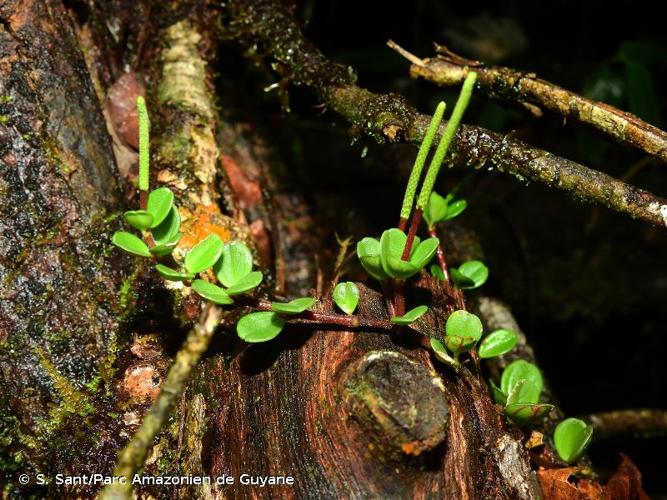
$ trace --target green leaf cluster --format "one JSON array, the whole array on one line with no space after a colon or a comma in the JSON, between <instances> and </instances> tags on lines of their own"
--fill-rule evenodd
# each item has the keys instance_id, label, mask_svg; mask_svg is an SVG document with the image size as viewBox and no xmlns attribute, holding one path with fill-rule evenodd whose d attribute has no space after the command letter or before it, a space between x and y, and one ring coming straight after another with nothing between
<instances>
[{"instance_id":1,"label":"green leaf cluster","mask_svg":"<svg viewBox=\"0 0 667 500\"><path fill-rule=\"evenodd\" d=\"M466 290L479 288L481 286L487 281L489 273L488 267L482 262L478 260L471 260L462 264L457 268L451 268L450 272L454 285L459 288Z\"/></svg>"},{"instance_id":2,"label":"green leaf cluster","mask_svg":"<svg viewBox=\"0 0 667 500\"><path fill-rule=\"evenodd\" d=\"M540 404L539 400L543 389L543 380L540 370L536 365L524 360L516 360L504 369L501 376L500 387L495 386L491 381L492 390L495 401L504 406L505 415L516 424L525 424L535 421L548 413L555 406L548 404Z\"/></svg>"},{"instance_id":3,"label":"green leaf cluster","mask_svg":"<svg viewBox=\"0 0 667 500\"><path fill-rule=\"evenodd\" d=\"M148 194L146 210L136 210L124 212L124 219L131 226L141 232L141 238L132 233L124 231L116 231L112 238L112 243L132 255L150 258L154 256L162 257L171 254L183 235L179 230L181 221L178 209L174 204L174 195L168 187L161 187ZM153 242L149 247L148 241Z\"/></svg>"},{"instance_id":4,"label":"green leaf cluster","mask_svg":"<svg viewBox=\"0 0 667 500\"><path fill-rule=\"evenodd\" d=\"M316 303L316 299L312 297L298 298L286 303L272 302L271 307L272 311L253 312L242 317L237 324L237 334L243 340L249 343L260 343L269 341L277 337L283 329L286 323L286 319L282 317L277 313L288 314L299 314L304 312L311 308Z\"/></svg>"},{"instance_id":5,"label":"green leaf cluster","mask_svg":"<svg viewBox=\"0 0 667 500\"><path fill-rule=\"evenodd\" d=\"M429 201L424 210L423 216L428 225L431 227L438 223L452 219L461 214L467 207L467 200L456 198L454 194L450 192L445 198L433 190L429 198Z\"/></svg>"},{"instance_id":6,"label":"green leaf cluster","mask_svg":"<svg viewBox=\"0 0 667 500\"><path fill-rule=\"evenodd\" d=\"M446 322L444 339L441 341L432 337L431 342L432 350L438 359L456 366L459 362L459 355L473 348L480 341L483 331L483 326L480 319L475 315L464 310L453 311ZM492 332L482 340L479 350L480 357L487 358L503 355L513 349L517 342L517 336L515 332L505 329L500 329Z\"/></svg>"},{"instance_id":7,"label":"green leaf cluster","mask_svg":"<svg viewBox=\"0 0 667 500\"><path fill-rule=\"evenodd\" d=\"M407 242L407 235L399 229L394 228L384 231L379 241L369 237L363 238L357 245L357 254L362 265L369 274L380 281L390 278L405 280L413 276L426 266L435 254L439 243L437 238L431 238L421 241L419 237L415 237L408 260L401 259Z\"/></svg>"}]
</instances>

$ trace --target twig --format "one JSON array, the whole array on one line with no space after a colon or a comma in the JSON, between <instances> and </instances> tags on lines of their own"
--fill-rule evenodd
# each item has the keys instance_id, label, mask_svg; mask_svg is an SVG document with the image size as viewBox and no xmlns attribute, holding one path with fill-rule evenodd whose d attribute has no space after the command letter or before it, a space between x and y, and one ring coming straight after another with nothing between
<instances>
[{"instance_id":1,"label":"twig","mask_svg":"<svg viewBox=\"0 0 667 500\"><path fill-rule=\"evenodd\" d=\"M372 137L383 142L407 142L420 143L427 129L429 117L420 114L402 97L396 94L376 94L357 86L352 69L331 62L308 40L304 37L292 15L281 3L273 0L230 0L227 11L231 35L254 52L271 57L278 72L294 84L307 86L326 104L350 123L354 132ZM468 166L491 162L500 170L523 180L537 181L568 192L574 198L598 203L641 220L663 227L667 226L667 201L651 193L624 183L604 174L502 135L481 128L462 125L459 130L452 145L452 156Z\"/></svg>"},{"instance_id":2,"label":"twig","mask_svg":"<svg viewBox=\"0 0 667 500\"><path fill-rule=\"evenodd\" d=\"M143 465L149 450L156 436L168 418L171 408L176 400L181 394L189 377L191 371L207 348L214 331L220 321L221 313L217 307L207 306L199 323L190 331L184 344L177 354L174 362L169 370L163 383L160 392L144 419L141 425L129 442L119 453L117 463L112 475L125 478L125 483L117 482L104 488L100 495L100 499L130 499L132 495L132 478Z\"/></svg>"},{"instance_id":3,"label":"twig","mask_svg":"<svg viewBox=\"0 0 667 500\"><path fill-rule=\"evenodd\" d=\"M495 98L523 105L527 104L543 108L588 125L619 141L633 146L667 162L667 133L645 122L633 114L618 109L607 104L589 99L539 78L535 74L522 72L504 67L486 66L478 64L473 67L466 65L466 60L457 56L449 51L440 49L436 58L421 59L407 51L390 40L387 45L411 62L410 75L416 78L423 78L439 85L450 86L458 86L472 69L478 74L478 89Z\"/></svg>"},{"instance_id":4,"label":"twig","mask_svg":"<svg viewBox=\"0 0 667 500\"><path fill-rule=\"evenodd\" d=\"M620 435L636 435L648 437L653 436L667 435L667 410L651 409L630 409L592 414L581 418L591 423L594 428L593 438L597 440Z\"/></svg>"}]
</instances>

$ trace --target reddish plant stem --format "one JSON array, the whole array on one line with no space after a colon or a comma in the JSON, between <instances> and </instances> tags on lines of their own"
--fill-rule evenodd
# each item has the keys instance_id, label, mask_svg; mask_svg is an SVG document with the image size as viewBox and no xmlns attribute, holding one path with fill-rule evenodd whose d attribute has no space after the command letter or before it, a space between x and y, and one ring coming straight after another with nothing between
<instances>
[{"instance_id":1,"label":"reddish plant stem","mask_svg":"<svg viewBox=\"0 0 667 500\"><path fill-rule=\"evenodd\" d=\"M402 260L407 261L410 255L416 234L420 224L422 216L422 209L417 208L413 214L409 229L405 246L403 252L402 256Z\"/></svg>"},{"instance_id":2,"label":"reddish plant stem","mask_svg":"<svg viewBox=\"0 0 667 500\"><path fill-rule=\"evenodd\" d=\"M403 218L401 217L400 219L397 228L404 232L405 232L406 228L407 228L408 220L407 218Z\"/></svg>"},{"instance_id":3,"label":"reddish plant stem","mask_svg":"<svg viewBox=\"0 0 667 500\"><path fill-rule=\"evenodd\" d=\"M148 192L143 190L140 190L139 195L139 201L140 209L142 210L146 210L147 206Z\"/></svg>"},{"instance_id":4,"label":"reddish plant stem","mask_svg":"<svg viewBox=\"0 0 667 500\"><path fill-rule=\"evenodd\" d=\"M439 239L437 240L439 241L436 253L436 258L441 269L445 277L446 281L450 281L449 273L448 268L446 261L444 249ZM433 225L429 225L428 230L430 236L433 237L438 238L438 236L435 228Z\"/></svg>"},{"instance_id":5,"label":"reddish plant stem","mask_svg":"<svg viewBox=\"0 0 667 500\"><path fill-rule=\"evenodd\" d=\"M393 329L393 324L388 321L372 318L363 317L356 315L344 315L332 314L309 311L306 311L286 318L288 322L295 323L329 325L335 325L353 329L361 327L389 330ZM251 307L261 311L271 311L271 302L267 301L259 300Z\"/></svg>"},{"instance_id":6,"label":"reddish plant stem","mask_svg":"<svg viewBox=\"0 0 667 500\"><path fill-rule=\"evenodd\" d=\"M395 280L395 312L396 316L402 316L405 312L405 303L404 290L405 280Z\"/></svg>"}]
</instances>

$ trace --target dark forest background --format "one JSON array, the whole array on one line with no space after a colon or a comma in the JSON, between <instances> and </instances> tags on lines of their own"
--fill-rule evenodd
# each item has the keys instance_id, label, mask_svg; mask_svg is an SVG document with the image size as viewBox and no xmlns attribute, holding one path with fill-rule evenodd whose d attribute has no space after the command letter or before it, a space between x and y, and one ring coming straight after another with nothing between
<instances>
[{"instance_id":1,"label":"dark forest background","mask_svg":"<svg viewBox=\"0 0 667 500\"><path fill-rule=\"evenodd\" d=\"M667 235L662 231L605 209L572 202L566 194L482 169L466 182L462 191L471 205L450 232L459 235L459 225L475 232L492 273L484 291L506 300L527 333L564 412L569 416L632 407L665 407L667 383L664 373L667 344ZM632 112L664 130L667 113L664 89L667 82L667 40L660 2L553 1L549 2L448 2L423 0L397 3L335 0L299 2L296 8L310 38L331 59L356 68L361 86L380 92L399 91L426 114L443 98L451 106L459 89L440 89L427 82L410 80L407 61L384 45L389 38L421 57L433 56L432 42L441 42L465 57L536 73L549 81ZM264 70L248 74L242 54L233 46L222 46L221 66L226 74L236 69L245 82L220 80L222 109L230 99L248 104L244 111L270 120L263 123L283 151L289 175L315 202L322 243L320 258L326 261L336 249L336 235L358 237L378 231L394 221L404 185L396 179L407 179L415 149L408 146L379 146L370 142L352 142L343 127L312 116L317 103L307 90L289 89L290 114L285 115L275 92L267 92L261 102L256 102L256 89L274 82ZM527 142L625 180L663 196L667 195L667 166L632 149L616 144L574 124L564 127L563 118L547 114L537 120L524 111L476 95L464 121L516 136ZM592 445L590 455L601 474L615 470L619 450L629 455L642 472L648 494L667 494L663 476L665 438L643 439L629 436ZM465 171L448 170L442 177L439 192L447 191L465 177Z\"/></svg>"}]
</instances>

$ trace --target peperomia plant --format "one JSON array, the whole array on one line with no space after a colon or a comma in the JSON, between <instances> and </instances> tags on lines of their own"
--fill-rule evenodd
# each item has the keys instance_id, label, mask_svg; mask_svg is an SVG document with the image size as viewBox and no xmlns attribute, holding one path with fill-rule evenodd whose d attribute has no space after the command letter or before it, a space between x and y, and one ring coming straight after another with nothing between
<instances>
[{"instance_id":1,"label":"peperomia plant","mask_svg":"<svg viewBox=\"0 0 667 500\"><path fill-rule=\"evenodd\" d=\"M166 280L180 282L208 301L220 305L230 305L234 303L234 296L251 292L261 284L263 277L262 273L253 269L252 251L240 241L223 242L217 234L212 233L203 238L180 258L173 253L183 235L179 230L181 221L179 211L174 202L174 195L168 187L161 187L149 192L149 120L144 98L140 96L136 99L139 127L139 166L138 185L140 196L140 209L123 213L125 221L141 233L141 237L127 231L116 231L111 239L114 244L132 255L154 259L156 271ZM262 342L270 340L279 334L286 322L278 313L295 314L305 311L314 305L316 299L308 297L285 303L270 303L271 311L253 312L241 318L237 325L237 334L248 342Z\"/></svg>"},{"instance_id":2,"label":"peperomia plant","mask_svg":"<svg viewBox=\"0 0 667 500\"><path fill-rule=\"evenodd\" d=\"M483 335L483 326L481 320L475 315L464 310L453 311L446 322L444 339L431 338L431 346L437 359L456 367L460 365L459 356L475 347ZM486 358L502 355L512 350L517 341L516 333L510 330L496 330L488 335L482 342L480 348L480 358L483 351Z\"/></svg>"},{"instance_id":3,"label":"peperomia plant","mask_svg":"<svg viewBox=\"0 0 667 500\"><path fill-rule=\"evenodd\" d=\"M539 403L544 383L539 368L530 362L523 360L516 360L504 369L501 376L501 384L499 388L491 381L490 383L495 401L499 404L503 405L506 416L515 423L520 424L529 423L547 414L554 406L550 404Z\"/></svg>"}]
</instances>

